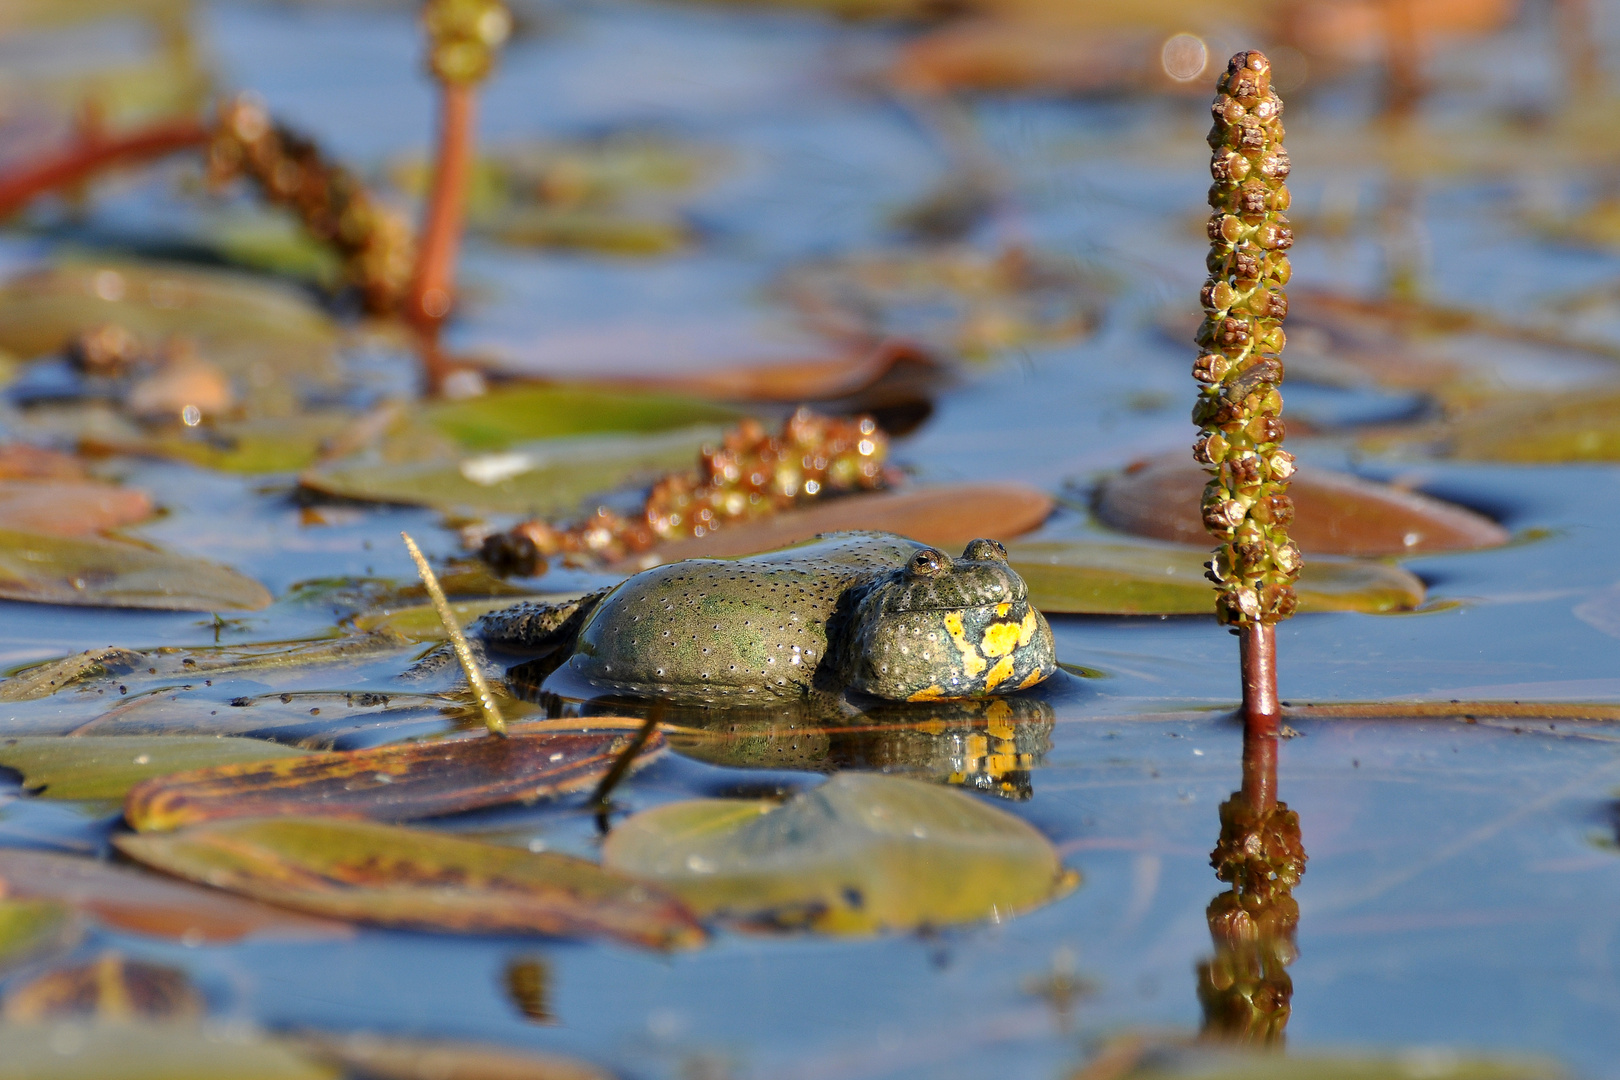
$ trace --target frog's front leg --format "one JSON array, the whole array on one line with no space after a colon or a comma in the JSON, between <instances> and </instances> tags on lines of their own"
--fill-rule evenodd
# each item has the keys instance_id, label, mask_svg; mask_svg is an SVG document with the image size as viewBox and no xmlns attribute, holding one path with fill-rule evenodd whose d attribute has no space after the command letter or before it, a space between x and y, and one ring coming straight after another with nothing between
<instances>
[{"instance_id":1,"label":"frog's front leg","mask_svg":"<svg viewBox=\"0 0 1620 1080\"><path fill-rule=\"evenodd\" d=\"M604 588L569 600L554 602L523 602L482 616L470 628L471 634L491 646L518 651L535 651L558 648L571 649L580 629L611 588Z\"/></svg>"}]
</instances>

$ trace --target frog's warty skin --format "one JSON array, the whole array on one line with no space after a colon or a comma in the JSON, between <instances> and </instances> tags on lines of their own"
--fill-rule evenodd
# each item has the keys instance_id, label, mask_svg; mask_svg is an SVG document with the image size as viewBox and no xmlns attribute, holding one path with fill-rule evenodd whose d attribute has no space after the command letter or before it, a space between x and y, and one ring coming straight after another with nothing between
<instances>
[{"instance_id":1,"label":"frog's warty skin","mask_svg":"<svg viewBox=\"0 0 1620 1080\"><path fill-rule=\"evenodd\" d=\"M1294 510L1286 489L1295 461L1280 445L1284 435L1281 398L1283 334L1292 232L1287 218L1289 158L1283 145L1282 102L1271 87L1271 67L1263 54L1253 50L1234 55L1219 82L1208 143L1212 146L1208 269L1210 276L1200 295L1205 317L1195 339L1201 351L1192 368L1200 389L1192 420L1202 428L1192 454L1212 475L1202 497L1202 516L1207 529L1222 542L1208 566L1208 577L1217 585L1217 615L1223 624L1273 623L1292 615L1297 603L1293 587L1303 560L1286 532Z\"/></svg>"}]
</instances>

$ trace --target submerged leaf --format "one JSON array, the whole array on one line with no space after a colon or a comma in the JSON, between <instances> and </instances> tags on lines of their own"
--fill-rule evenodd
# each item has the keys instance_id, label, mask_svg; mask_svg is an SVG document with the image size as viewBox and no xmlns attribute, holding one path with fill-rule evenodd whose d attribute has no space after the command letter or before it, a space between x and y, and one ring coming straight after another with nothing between
<instances>
[{"instance_id":1,"label":"submerged leaf","mask_svg":"<svg viewBox=\"0 0 1620 1080\"><path fill-rule=\"evenodd\" d=\"M623 733L545 733L453 739L304 755L297 759L229 764L154 778L131 790L125 806L125 819L138 831L162 831L228 818L314 815L394 821L431 817L513 802L528 802L583 790L604 776L628 743ZM634 761L641 765L662 750L662 738L656 735Z\"/></svg>"},{"instance_id":2,"label":"submerged leaf","mask_svg":"<svg viewBox=\"0 0 1620 1080\"><path fill-rule=\"evenodd\" d=\"M1029 824L957 790L894 777L846 772L786 802L704 799L669 804L637 814L610 833L602 851L606 866L663 883L700 913L846 935L947 925L1009 915L1042 905L1073 886L1077 876L1064 870L1055 848Z\"/></svg>"},{"instance_id":3,"label":"submerged leaf","mask_svg":"<svg viewBox=\"0 0 1620 1080\"><path fill-rule=\"evenodd\" d=\"M73 1017L114 1021L199 1019L206 1011L206 1003L181 970L163 965L127 960L119 953L108 951L90 962L55 968L7 991L0 1014L6 1021L31 1023Z\"/></svg>"},{"instance_id":4,"label":"submerged leaf","mask_svg":"<svg viewBox=\"0 0 1620 1080\"><path fill-rule=\"evenodd\" d=\"M119 800L138 782L165 774L239 762L306 756L308 752L259 739L179 736L74 736L61 737L41 736L0 737L0 766L22 773L24 789L44 799Z\"/></svg>"},{"instance_id":5,"label":"submerged leaf","mask_svg":"<svg viewBox=\"0 0 1620 1080\"><path fill-rule=\"evenodd\" d=\"M521 444L506 450L467 457L395 464L335 464L308 471L299 480L304 488L330 496L379 502L428 506L445 511L481 513L521 513L549 517L574 512L588 496L672 469L690 468L703 444L717 437L720 429L706 427L639 436L586 436Z\"/></svg>"},{"instance_id":6,"label":"submerged leaf","mask_svg":"<svg viewBox=\"0 0 1620 1080\"><path fill-rule=\"evenodd\" d=\"M837 531L863 529L890 532L947 549L961 550L971 540L982 537L1010 538L1037 528L1051 512L1053 500L1043 492L1014 483L925 488L836 498L805 509L784 512L754 524L718 529L704 537L670 542L627 562L643 567L693 558L724 558L774 550Z\"/></svg>"},{"instance_id":7,"label":"submerged leaf","mask_svg":"<svg viewBox=\"0 0 1620 1080\"><path fill-rule=\"evenodd\" d=\"M171 834L123 835L113 840L121 852L156 869L313 914L387 926L467 933L535 933L559 936L606 936L655 949L700 945L704 933L682 905L632 880L580 859L552 853L531 853L418 829L343 820L281 818L231 821L202 825Z\"/></svg>"},{"instance_id":8,"label":"submerged leaf","mask_svg":"<svg viewBox=\"0 0 1620 1080\"><path fill-rule=\"evenodd\" d=\"M1136 543L1115 543L1076 539L1027 541L1007 545L1010 561L1029 586L1031 601L1046 613L1108 615L1214 614L1214 590L1204 575L1210 552L1202 548ZM1410 610L1424 602L1425 589L1419 577L1398 566L1352 559L1316 557L1307 560L1296 588L1301 611L1355 611L1373 613Z\"/></svg>"},{"instance_id":9,"label":"submerged leaf","mask_svg":"<svg viewBox=\"0 0 1620 1080\"><path fill-rule=\"evenodd\" d=\"M0 898L0 973L41 955L69 945L77 935L78 928L68 907L52 900L24 900Z\"/></svg>"},{"instance_id":10,"label":"submerged leaf","mask_svg":"<svg viewBox=\"0 0 1620 1080\"><path fill-rule=\"evenodd\" d=\"M132 1023L61 1021L54 1023L0 1023L0 1080L336 1080L340 1075L335 1069L307 1060L285 1044L268 1040L241 1028L204 1026L187 1023Z\"/></svg>"},{"instance_id":11,"label":"submerged leaf","mask_svg":"<svg viewBox=\"0 0 1620 1080\"><path fill-rule=\"evenodd\" d=\"M1470 510L1415 492L1327 470L1306 467L1294 476L1287 491L1296 508L1289 533L1307 555L1381 556L1494 547L1508 542L1509 534L1496 523ZM1187 544L1203 544L1208 538L1199 507L1209 475L1193 461L1177 456L1140 463L1103 483L1094 505L1100 521L1120 531Z\"/></svg>"},{"instance_id":12,"label":"submerged leaf","mask_svg":"<svg viewBox=\"0 0 1620 1080\"><path fill-rule=\"evenodd\" d=\"M289 912L219 892L108 864L102 861L40 851L0 849L0 891L9 897L58 901L92 916L105 925L123 932L197 943L225 943L250 938L305 940L344 936L351 931L343 924Z\"/></svg>"},{"instance_id":13,"label":"submerged leaf","mask_svg":"<svg viewBox=\"0 0 1620 1080\"><path fill-rule=\"evenodd\" d=\"M109 539L52 537L0 528L0 598L53 604L202 611L253 611L269 606L273 598L261 584L224 566L199 558Z\"/></svg>"}]
</instances>

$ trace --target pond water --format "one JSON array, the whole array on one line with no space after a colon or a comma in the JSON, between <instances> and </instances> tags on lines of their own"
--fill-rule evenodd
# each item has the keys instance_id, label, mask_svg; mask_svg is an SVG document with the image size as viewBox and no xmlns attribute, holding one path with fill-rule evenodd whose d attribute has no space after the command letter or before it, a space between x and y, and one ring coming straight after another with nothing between
<instances>
[{"instance_id":1,"label":"pond water","mask_svg":"<svg viewBox=\"0 0 1620 1080\"><path fill-rule=\"evenodd\" d=\"M1199 967L1215 954L1205 908L1226 888L1209 867L1223 803L1244 781L1235 642L1207 617L1051 617L1064 672L1030 697L1026 801L992 800L1046 834L1083 881L1073 892L1020 917L939 932L848 940L721 930L704 950L667 956L609 944L366 930L339 942L188 945L101 929L85 945L182 968L219 1015L268 1028L407 1033L567 1052L627 1077L1059 1077L1086 1064L1109 1037L1135 1030L1191 1035L1204 1023ZM1296 813L1309 867L1298 885L1289 1052L1372 1051L1546 1056L1582 1076L1620 1076L1620 725L1597 722L1295 719L1277 754L1277 794ZM600 335L617 326L786 326L770 287L796 265L901 246L890 219L946 178L959 151L926 114L881 91L876 74L902 31L785 12L592 0L546 6L505 53L483 100L482 137L493 142L648 131L696 149L707 175L681 205L699 240L678 253L643 259L504 247L473 236L461 262L466 300L448 344L471 353L550 334ZM1159 327L1167 303L1192 310L1202 277L1205 93L1092 100L1006 96L962 104L976 150L997 164L1002 204L969 238L983 252L1022 242L1112 280L1099 327L1090 337L1006 348L937 395L926 423L895 440L891 456L921 482L1018 481L1069 497L1038 536L1095 536L1082 495L1098 475L1190 444L1191 346ZM1399 483L1488 513L1515 536L1507 547L1404 559L1429 589L1423 608L1403 614L1305 613L1278 628L1282 696L1288 703L1483 700L1620 704L1619 466L1478 464L1367 452L1356 426L1400 422L1431 406L1409 387L1291 382L1284 389L1302 463ZM126 533L235 567L282 599L221 628L207 615L0 603L0 661L12 669L86 649L281 642L330 632L333 605L293 586L317 579L414 578L397 533L407 529L438 557L460 552L460 537L432 510L345 504L311 525L287 475L243 477L131 456L104 467L168 511ZM188 15L197 45L222 86L253 88L278 117L368 170L426 146L434 96L420 69L414 11L402 6L208 3ZM1620 257L1546 243L1514 215L1536 191L1574 200L1582 182L1532 169L1423 177L1410 232L1429 299L1532 318L1553 301L1620 280ZM1395 199L1380 159L1354 150L1376 103L1350 78L1317 86L1289 112L1300 235L1294 284L1365 294L1382 289L1393 245L1374 208ZM1446 49L1435 64L1442 91L1428 104L1438 121L1463 131L1518 94L1548 101L1558 78L1546 13L1536 8L1493 36ZM201 214L161 170L110 185L82 218L0 236L6 266L22 268L71 244L153 248L197 235ZM129 694L220 703L252 694L393 689L415 646L320 668L234 676L179 692L173 679L131 677ZM0 771L0 845L105 855L119 819L103 805L36 800ZM627 812L698 795L815 785L818 773L728 765L667 753L618 791ZM445 818L436 827L595 857L596 818L575 800ZM1473 351L1493 388L1614 388L1612 360L1492 339ZM103 711L100 702L49 698L0 708L0 734L62 733ZM525 1017L508 990L515 964L541 973L547 1020ZM346 748L447 728L431 715L400 729L344 733ZM1313 234L1311 224L1347 198L1362 209L1348 235ZM409 381L409 358L384 353L367 392ZM557 568L536 590L579 590L615 578ZM1088 985L1071 1003L1038 988L1056 978ZM1582 326L1594 338L1620 323L1614 303ZM1502 57L1528 57L1508 79Z\"/></svg>"}]
</instances>

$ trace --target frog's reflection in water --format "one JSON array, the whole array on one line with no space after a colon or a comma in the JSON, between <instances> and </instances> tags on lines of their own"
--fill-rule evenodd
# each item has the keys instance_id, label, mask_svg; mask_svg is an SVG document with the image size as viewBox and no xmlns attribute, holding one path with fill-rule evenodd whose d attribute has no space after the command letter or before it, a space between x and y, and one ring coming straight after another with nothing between
<instances>
[{"instance_id":1,"label":"frog's reflection in water","mask_svg":"<svg viewBox=\"0 0 1620 1080\"><path fill-rule=\"evenodd\" d=\"M1211 900L1206 913L1215 953L1198 967L1198 992L1204 1016L1202 1033L1205 1038L1251 1045L1281 1045L1290 1014L1292 985L1287 969L1297 955L1295 940L1299 908L1291 893L1305 869L1306 858L1297 814L1277 799L1278 738L1275 730L1250 730L1245 731L1242 786L1220 808L1221 831L1211 859L1218 878L1232 887Z\"/></svg>"},{"instance_id":2,"label":"frog's reflection in water","mask_svg":"<svg viewBox=\"0 0 1620 1080\"><path fill-rule=\"evenodd\" d=\"M715 765L747 769L829 772L846 769L889 772L964 786L1009 799L1028 799L1032 793L1031 775L1049 749L1056 710L1044 694L1034 693L974 700L904 703L822 697L764 707L690 708L666 706L661 715L672 751ZM648 715L647 701L598 697L583 700L538 690L538 679L525 689L521 668L512 670L506 678L514 693L543 705L548 715Z\"/></svg>"}]
</instances>

